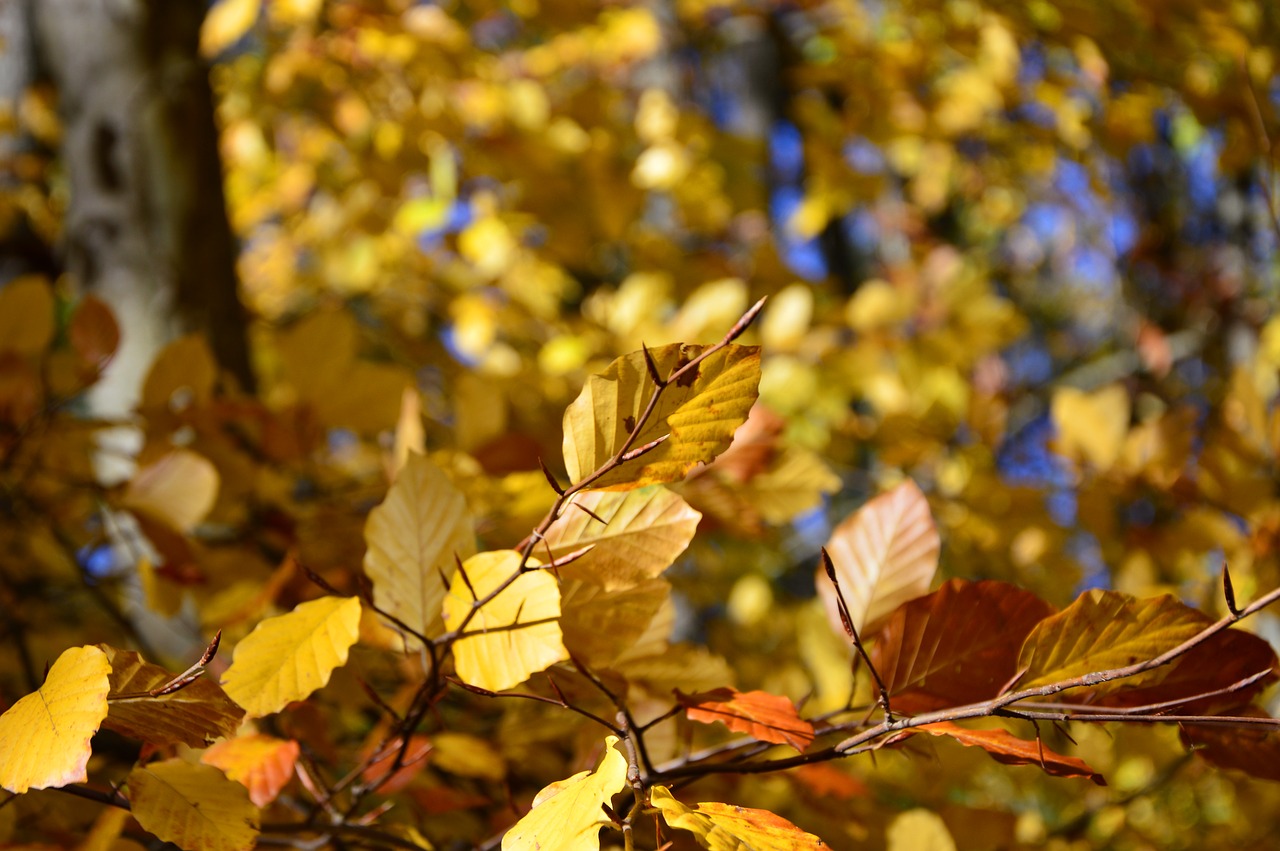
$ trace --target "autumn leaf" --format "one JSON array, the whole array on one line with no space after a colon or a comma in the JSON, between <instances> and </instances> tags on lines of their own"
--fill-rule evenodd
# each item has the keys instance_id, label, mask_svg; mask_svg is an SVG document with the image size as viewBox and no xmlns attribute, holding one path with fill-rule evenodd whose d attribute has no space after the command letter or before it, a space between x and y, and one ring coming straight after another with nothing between
<instances>
[{"instance_id":1,"label":"autumn leaf","mask_svg":"<svg viewBox=\"0 0 1280 851\"><path fill-rule=\"evenodd\" d=\"M872 635L892 611L902 604L926 593L937 568L940 542L926 499L914 482L907 480L891 490L874 498L836 527L826 547L854 627L863 638ZM844 630L837 611L836 592L823 570L819 568L816 583L834 629L843 634Z\"/></svg>"},{"instance_id":2,"label":"autumn leaf","mask_svg":"<svg viewBox=\"0 0 1280 851\"><path fill-rule=\"evenodd\" d=\"M350 647L357 641L361 608L359 599L327 596L298 605L292 612L263 621L236 646L232 664L222 676L222 685L228 696L245 709L249 717L259 717L278 712L291 702L303 699L327 683L333 670L346 663Z\"/></svg>"},{"instance_id":3,"label":"autumn leaf","mask_svg":"<svg viewBox=\"0 0 1280 851\"><path fill-rule=\"evenodd\" d=\"M13 279L0 288L0 352L10 350L25 356L35 356L43 353L52 341L55 331L55 303L52 289L43 278L27 276Z\"/></svg>"},{"instance_id":4,"label":"autumn leaf","mask_svg":"<svg viewBox=\"0 0 1280 851\"><path fill-rule=\"evenodd\" d=\"M218 769L208 765L191 764L179 759L173 759L133 769L126 781L131 810L140 825L161 840L194 851L246 851L254 847L259 831L259 814L244 786L229 779Z\"/></svg>"},{"instance_id":5,"label":"autumn leaf","mask_svg":"<svg viewBox=\"0 0 1280 851\"><path fill-rule=\"evenodd\" d=\"M111 665L110 679L109 712L102 726L127 737L154 744L185 744L191 747L202 747L220 737L231 737L244 717L244 710L233 702L216 682L203 676L176 691L153 697L146 693L171 681L174 675L162 667L146 662L139 654L98 644Z\"/></svg>"},{"instance_id":6,"label":"autumn leaf","mask_svg":"<svg viewBox=\"0 0 1280 851\"><path fill-rule=\"evenodd\" d=\"M1057 434L1057 449L1066 456L1083 459L1101 472L1110 469L1119 458L1129 429L1130 403L1128 392L1122 385L1114 384L1090 393L1071 387L1061 387L1054 392L1051 407L1052 418Z\"/></svg>"},{"instance_id":7,"label":"autumn leaf","mask_svg":"<svg viewBox=\"0 0 1280 851\"><path fill-rule=\"evenodd\" d=\"M605 752L595 770L581 772L543 788L534 799L532 809L506 832L502 841L502 851L599 851L599 828L609 823L602 809L626 784L627 761L615 747L618 739L612 735L605 738Z\"/></svg>"},{"instance_id":8,"label":"autumn leaf","mask_svg":"<svg viewBox=\"0 0 1280 851\"><path fill-rule=\"evenodd\" d=\"M978 747L984 750L999 762L1011 765L1037 765L1050 775L1064 777L1086 777L1098 785L1106 785L1104 778L1080 759L1057 754L1038 741L1021 739L1002 729L977 730L965 728L951 722L939 722L909 729L893 737L890 742L898 742L915 733L924 732L936 736L944 736L959 742L967 747Z\"/></svg>"},{"instance_id":9,"label":"autumn leaf","mask_svg":"<svg viewBox=\"0 0 1280 851\"><path fill-rule=\"evenodd\" d=\"M381 609L397 617L421 635L429 636L439 631L441 613L447 591L447 579L453 576L457 559L469 557L475 550L474 533L464 497L441 470L422 455L410 451L406 464L397 476L382 504L371 511L365 526L366 551L363 568L372 582L374 602Z\"/></svg>"},{"instance_id":10,"label":"autumn leaf","mask_svg":"<svg viewBox=\"0 0 1280 851\"><path fill-rule=\"evenodd\" d=\"M1089 673L1125 667L1140 661L1154 658L1176 647L1202 630L1204 626L1202 615L1168 595L1155 598L1139 599L1118 592L1093 590L1083 594L1066 609L1041 621L1026 638L1019 656L1019 668L1026 671L1013 688L1022 690L1080 677ZM1158 682L1170 672L1166 666L1126 679L1093 685L1098 693L1141 683Z\"/></svg>"},{"instance_id":11,"label":"autumn leaf","mask_svg":"<svg viewBox=\"0 0 1280 851\"><path fill-rule=\"evenodd\" d=\"M680 480L695 463L709 462L730 445L735 429L743 423L758 394L760 359L758 347L729 345L708 356L694 371L665 387L653 412L632 445L633 449L665 437L665 441L649 452L594 481L591 487L623 489ZM564 415L564 456L570 480L576 483L608 461L623 446L655 390L642 352L635 352L614 361L603 374L591 376L577 399L569 406ZM658 373L664 379L705 351L707 347L673 343L650 351Z\"/></svg>"},{"instance_id":12,"label":"autumn leaf","mask_svg":"<svg viewBox=\"0 0 1280 851\"><path fill-rule=\"evenodd\" d=\"M267 807L293 777L295 764L299 755L299 745L297 741L260 734L250 734L225 740L210 747L201 756L201 762L219 769L230 779L240 783L248 790L250 799L257 807Z\"/></svg>"},{"instance_id":13,"label":"autumn leaf","mask_svg":"<svg viewBox=\"0 0 1280 851\"><path fill-rule=\"evenodd\" d=\"M379 749L378 745L385 737L385 730L374 729L377 740L371 740L362 751L361 758L370 762L361 774L363 780L369 784L376 784L379 794L390 795L406 787L426 766L426 757L434 750L430 737L423 735L412 735L406 747L402 736L394 736ZM398 759L401 764L394 774L388 775L396 765Z\"/></svg>"},{"instance_id":14,"label":"autumn leaf","mask_svg":"<svg viewBox=\"0 0 1280 851\"><path fill-rule=\"evenodd\" d=\"M587 547L590 551L558 570L560 577L567 581L577 579L598 584L611 591L632 587L661 574L687 548L702 517L679 496L664 487L656 485L623 492L594 491L578 494L549 528L544 539L554 560ZM546 552L539 546L539 556Z\"/></svg>"},{"instance_id":15,"label":"autumn leaf","mask_svg":"<svg viewBox=\"0 0 1280 851\"><path fill-rule=\"evenodd\" d=\"M208 344L201 336L193 334L181 337L165 346L156 357L144 381L140 404L140 408L165 410L204 406L211 400L217 379L217 364Z\"/></svg>"},{"instance_id":16,"label":"autumn leaf","mask_svg":"<svg viewBox=\"0 0 1280 851\"><path fill-rule=\"evenodd\" d=\"M39 690L20 699L0 716L0 786L20 795L31 789L55 788L87 780L86 768L91 752L91 739L107 715L110 665L105 654L95 646L68 648L54 662Z\"/></svg>"},{"instance_id":17,"label":"autumn leaf","mask_svg":"<svg viewBox=\"0 0 1280 851\"><path fill-rule=\"evenodd\" d=\"M1051 606L1030 592L1002 582L952 579L930 594L901 605L886 621L871 652L871 661L883 679L895 711L915 713L995 698L1017 671L1018 647L1034 626L1054 611Z\"/></svg>"},{"instance_id":18,"label":"autumn leaf","mask_svg":"<svg viewBox=\"0 0 1280 851\"><path fill-rule=\"evenodd\" d=\"M560 615L560 592L555 578L548 572L534 570L523 574L478 610L465 627L466 635L455 642L454 653L458 675L467 684L494 691L500 691L518 685L532 674L568 657L557 620ZM513 550L480 553L467 560L454 578L443 609L445 626L451 630L458 629L473 608L471 603L492 593L519 568L521 556Z\"/></svg>"},{"instance_id":19,"label":"autumn leaf","mask_svg":"<svg viewBox=\"0 0 1280 851\"><path fill-rule=\"evenodd\" d=\"M813 725L801 717L790 699L761 691L741 692L731 688L720 688L712 691L689 695L677 692L677 701L686 708L686 715L691 720L709 724L719 722L736 732L746 733L762 741L788 744L803 753L815 736Z\"/></svg>"},{"instance_id":20,"label":"autumn leaf","mask_svg":"<svg viewBox=\"0 0 1280 851\"><path fill-rule=\"evenodd\" d=\"M68 327L68 337L82 372L94 377L103 369L115 354L120 342L120 329L111 311L101 299L88 294L78 304Z\"/></svg>"},{"instance_id":21,"label":"autumn leaf","mask_svg":"<svg viewBox=\"0 0 1280 851\"><path fill-rule=\"evenodd\" d=\"M590 582L580 580L564 581L561 586L561 626L564 644L574 656L590 665L608 667L636 644L671 595L671 586L665 579L655 578L635 586L612 591Z\"/></svg>"},{"instance_id":22,"label":"autumn leaf","mask_svg":"<svg viewBox=\"0 0 1280 851\"><path fill-rule=\"evenodd\" d=\"M197 453L183 449L175 449L139 470L127 485L121 501L126 507L159 520L176 531L187 533L203 520L215 504L219 486L219 475L213 464Z\"/></svg>"},{"instance_id":23,"label":"autumn leaf","mask_svg":"<svg viewBox=\"0 0 1280 851\"><path fill-rule=\"evenodd\" d=\"M671 827L691 832L699 844L710 851L802 851L827 847L821 839L804 831L785 819L767 810L754 809L719 803L701 803L689 807L677 801L666 787L655 785L650 792L650 803L660 811L665 822Z\"/></svg>"},{"instance_id":24,"label":"autumn leaf","mask_svg":"<svg viewBox=\"0 0 1280 851\"><path fill-rule=\"evenodd\" d=\"M886 828L886 851L956 851L957 846L943 819L938 814L926 809L918 808L898 814Z\"/></svg>"},{"instance_id":25,"label":"autumn leaf","mask_svg":"<svg viewBox=\"0 0 1280 851\"><path fill-rule=\"evenodd\" d=\"M1193 749L1198 756L1213 765L1223 768L1239 770L1258 778L1280 782L1280 728L1273 726L1255 726L1187 723L1180 726L1180 736L1185 746ZM1250 706L1238 714L1243 716L1261 719L1268 717L1262 710Z\"/></svg>"}]
</instances>

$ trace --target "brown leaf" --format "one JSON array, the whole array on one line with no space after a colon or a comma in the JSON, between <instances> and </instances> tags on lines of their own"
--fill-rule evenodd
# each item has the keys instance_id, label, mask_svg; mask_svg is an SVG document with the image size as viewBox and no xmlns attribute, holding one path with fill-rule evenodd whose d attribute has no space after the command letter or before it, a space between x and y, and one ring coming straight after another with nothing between
<instances>
[{"instance_id":1,"label":"brown leaf","mask_svg":"<svg viewBox=\"0 0 1280 851\"><path fill-rule=\"evenodd\" d=\"M976 582L953 578L930 595L909 602L890 615L871 653L871 661L884 680L895 710L912 714L994 698L1017 671L1018 648L1036 623L1053 613L1053 608L1034 594L1006 583L988 580Z\"/></svg>"},{"instance_id":2,"label":"brown leaf","mask_svg":"<svg viewBox=\"0 0 1280 851\"><path fill-rule=\"evenodd\" d=\"M925 732L935 736L944 736L955 740L968 747L980 747L997 761L1008 765L1037 765L1050 775L1062 777L1086 777L1098 785L1106 785L1105 779L1081 759L1062 755L1050 750L1039 741L1021 739L1002 729L978 730L965 728L951 722L939 722L910 729L894 737L891 742L898 742L917 732Z\"/></svg>"},{"instance_id":3,"label":"brown leaf","mask_svg":"<svg viewBox=\"0 0 1280 851\"><path fill-rule=\"evenodd\" d=\"M120 342L120 330L113 314L104 302L89 294L82 299L70 321L68 329L68 337L82 371L90 375L97 375L115 354Z\"/></svg>"},{"instance_id":4,"label":"brown leaf","mask_svg":"<svg viewBox=\"0 0 1280 851\"><path fill-rule=\"evenodd\" d=\"M217 738L233 736L244 715L244 710L230 700L212 677L201 677L178 691L158 697L118 698L122 695L142 694L170 681L174 675L160 666L149 663L136 653L100 644L111 665L109 703L109 712L103 726L127 737L154 744L169 745L180 743L193 747L203 747Z\"/></svg>"},{"instance_id":5,"label":"brown leaf","mask_svg":"<svg viewBox=\"0 0 1280 851\"><path fill-rule=\"evenodd\" d=\"M1185 746L1196 749L1196 753L1208 762L1221 768L1237 769L1257 778L1280 781L1280 729L1275 727L1183 724L1179 733ZM1255 707L1238 714L1266 718L1265 713Z\"/></svg>"},{"instance_id":6,"label":"brown leaf","mask_svg":"<svg viewBox=\"0 0 1280 851\"><path fill-rule=\"evenodd\" d=\"M686 709L687 716L690 720L706 723L723 723L731 730L748 734L762 741L788 744L803 753L815 736L813 725L800 717L793 703L788 698L759 691L743 693L731 688L719 688L712 691L689 695L676 691L677 699Z\"/></svg>"}]
</instances>

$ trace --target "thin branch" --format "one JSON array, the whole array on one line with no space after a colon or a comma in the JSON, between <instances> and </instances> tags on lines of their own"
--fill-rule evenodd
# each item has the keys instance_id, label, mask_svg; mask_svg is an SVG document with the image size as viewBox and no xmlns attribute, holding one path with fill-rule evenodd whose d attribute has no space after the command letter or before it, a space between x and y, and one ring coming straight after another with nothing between
<instances>
[{"instance_id":1,"label":"thin branch","mask_svg":"<svg viewBox=\"0 0 1280 851\"><path fill-rule=\"evenodd\" d=\"M824 570L835 591L837 598L837 606L843 627L852 640L860 657L870 672L878 689L878 700L887 722L892 724L894 717L891 710L887 688L864 647L857 630L853 623L837 577L834 565L825 547L820 550Z\"/></svg>"}]
</instances>

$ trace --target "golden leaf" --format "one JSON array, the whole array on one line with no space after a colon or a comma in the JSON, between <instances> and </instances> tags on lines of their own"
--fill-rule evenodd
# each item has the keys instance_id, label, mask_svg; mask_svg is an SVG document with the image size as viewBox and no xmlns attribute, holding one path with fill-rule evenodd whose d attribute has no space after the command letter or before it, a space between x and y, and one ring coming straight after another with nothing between
<instances>
[{"instance_id":1,"label":"golden leaf","mask_svg":"<svg viewBox=\"0 0 1280 851\"><path fill-rule=\"evenodd\" d=\"M34 789L58 787L87 780L86 768L91 752L91 739L107 715L110 665L105 654L95 646L68 648L56 660L39 690L20 699L0 716L0 786L18 794Z\"/></svg>"},{"instance_id":2,"label":"golden leaf","mask_svg":"<svg viewBox=\"0 0 1280 851\"><path fill-rule=\"evenodd\" d=\"M518 685L532 674L568 658L558 620L560 613L560 591L555 579L549 572L534 571L523 574L477 611L465 627L466 635L453 646L458 676L468 684L494 691L500 691ZM444 603L443 616L447 628L456 630L473 608L472 602L493 592L518 569L521 554L512 550L479 553L468 559L454 579Z\"/></svg>"},{"instance_id":3,"label":"golden leaf","mask_svg":"<svg viewBox=\"0 0 1280 851\"><path fill-rule=\"evenodd\" d=\"M333 670L346 663L350 647L357 641L361 608L359 599L327 596L301 604L290 613L265 620L237 645L231 665L222 676L222 685L227 694L245 709L249 717L259 717L280 711L291 702L303 699L327 683Z\"/></svg>"},{"instance_id":4,"label":"golden leaf","mask_svg":"<svg viewBox=\"0 0 1280 851\"><path fill-rule=\"evenodd\" d=\"M1056 448L1066 456L1084 460L1100 471L1109 470L1119 458L1129 429L1130 401L1128 392L1122 385L1114 384L1090 393L1071 387L1061 387L1054 392L1051 405L1051 415L1057 433Z\"/></svg>"},{"instance_id":5,"label":"golden leaf","mask_svg":"<svg viewBox=\"0 0 1280 851\"><path fill-rule=\"evenodd\" d=\"M534 799L533 808L506 832L502 842L502 851L599 851L599 828L609 823L602 809L626 784L627 761L614 746L618 740L614 735L605 738L606 749L595 771L584 771L542 789Z\"/></svg>"},{"instance_id":6,"label":"golden leaf","mask_svg":"<svg viewBox=\"0 0 1280 851\"><path fill-rule=\"evenodd\" d=\"M27 356L43 354L52 340L55 330L55 303L53 293L48 283L40 277L21 277L5 284L0 290L0 351L11 350Z\"/></svg>"},{"instance_id":7,"label":"golden leaf","mask_svg":"<svg viewBox=\"0 0 1280 851\"><path fill-rule=\"evenodd\" d=\"M174 530L188 532L203 520L215 504L220 483L219 474L213 464L201 455L186 449L176 449L139 470L126 487L121 501L126 507L158 519Z\"/></svg>"},{"instance_id":8,"label":"golden leaf","mask_svg":"<svg viewBox=\"0 0 1280 851\"><path fill-rule=\"evenodd\" d=\"M261 4L261 0L219 0L207 14L202 25L200 35L200 53L207 58L215 56L242 38L256 22Z\"/></svg>"},{"instance_id":9,"label":"golden leaf","mask_svg":"<svg viewBox=\"0 0 1280 851\"><path fill-rule=\"evenodd\" d=\"M956 845L944 821L934 812L922 808L918 808L901 813L895 817L886 830L886 851L956 851Z\"/></svg>"},{"instance_id":10,"label":"golden leaf","mask_svg":"<svg viewBox=\"0 0 1280 851\"><path fill-rule=\"evenodd\" d=\"M828 847L821 839L804 831L785 819L767 810L754 809L719 803L700 803L691 808L676 800L667 788L659 785L652 787L650 801L658 809L669 826L691 832L700 845L712 851L801 851Z\"/></svg>"},{"instance_id":11,"label":"golden leaf","mask_svg":"<svg viewBox=\"0 0 1280 851\"><path fill-rule=\"evenodd\" d=\"M254 846L259 832L259 814L244 786L229 779L218 769L208 765L190 764L177 758L134 769L126 780L132 814L141 826L161 840L194 851L247 851Z\"/></svg>"}]
</instances>

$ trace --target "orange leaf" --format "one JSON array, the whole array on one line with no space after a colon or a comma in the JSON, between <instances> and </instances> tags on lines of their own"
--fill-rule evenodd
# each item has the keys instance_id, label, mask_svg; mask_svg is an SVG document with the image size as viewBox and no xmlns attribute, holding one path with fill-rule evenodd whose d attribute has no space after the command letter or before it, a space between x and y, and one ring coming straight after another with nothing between
<instances>
[{"instance_id":1,"label":"orange leaf","mask_svg":"<svg viewBox=\"0 0 1280 851\"><path fill-rule=\"evenodd\" d=\"M952 579L928 596L908 602L893 613L882 630L871 653L872 663L881 675L893 700L893 709L911 714L994 698L1017 671L1018 648L1036 623L1053 613L1052 607L1032 593L1003 582Z\"/></svg>"},{"instance_id":2,"label":"orange leaf","mask_svg":"<svg viewBox=\"0 0 1280 851\"><path fill-rule=\"evenodd\" d=\"M273 801L292 777L299 752L298 741L281 739L261 734L251 734L220 742L209 748L201 757L201 762L221 769L227 777L247 787L251 801L258 807L265 807Z\"/></svg>"},{"instance_id":3,"label":"orange leaf","mask_svg":"<svg viewBox=\"0 0 1280 851\"><path fill-rule=\"evenodd\" d=\"M384 795L392 794L406 787L426 766L426 758L433 749L430 739L424 735L412 735L400 766L389 778L383 780L392 769L400 752L403 741L402 737L395 737L377 753L377 757L362 773L363 780L367 783L381 783L377 790ZM361 757L370 756L378 743L371 740Z\"/></svg>"},{"instance_id":4,"label":"orange leaf","mask_svg":"<svg viewBox=\"0 0 1280 851\"><path fill-rule=\"evenodd\" d=\"M1086 777L1096 784L1106 786L1105 779L1081 759L1062 755L1050 750L1037 740L1023 740L1002 729L978 730L965 728L951 722L940 722L911 729L893 738L892 742L900 741L916 732L926 732L932 735L949 737L968 747L980 747L997 761L1009 765L1037 765L1050 775L1064 777Z\"/></svg>"},{"instance_id":5,"label":"orange leaf","mask_svg":"<svg viewBox=\"0 0 1280 851\"><path fill-rule=\"evenodd\" d=\"M699 844L710 851L815 851L828 847L821 839L802 830L794 824L768 810L748 808L721 803L705 802L689 807L676 800L665 787L659 785L652 788L650 798L652 805L661 812L664 820L671 827L691 832Z\"/></svg>"},{"instance_id":6,"label":"orange leaf","mask_svg":"<svg viewBox=\"0 0 1280 851\"><path fill-rule=\"evenodd\" d=\"M120 330L112 312L102 300L90 295L82 299L71 319L68 329L68 337L82 370L95 375L107 364L114 355L120 343Z\"/></svg>"},{"instance_id":7,"label":"orange leaf","mask_svg":"<svg viewBox=\"0 0 1280 851\"><path fill-rule=\"evenodd\" d=\"M802 752L808 747L815 735L812 724L800 717L793 703L787 698L760 691L743 693L731 688L721 688L691 696L676 691L678 701L685 706L688 719L705 723L722 722L731 730L748 734L762 741L788 744Z\"/></svg>"}]
</instances>

